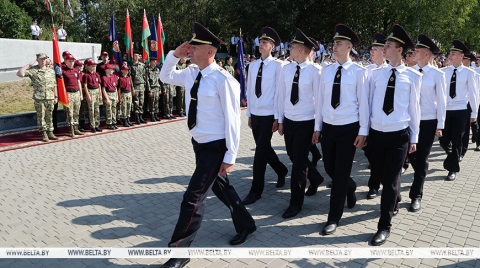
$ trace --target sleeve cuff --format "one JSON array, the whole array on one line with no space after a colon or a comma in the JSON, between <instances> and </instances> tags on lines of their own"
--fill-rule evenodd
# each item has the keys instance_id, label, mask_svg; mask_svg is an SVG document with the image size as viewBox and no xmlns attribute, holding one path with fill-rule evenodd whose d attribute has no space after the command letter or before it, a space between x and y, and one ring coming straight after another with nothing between
<instances>
[{"instance_id":1,"label":"sleeve cuff","mask_svg":"<svg viewBox=\"0 0 480 268\"><path fill-rule=\"evenodd\" d=\"M418 143L418 135L410 135L410 143L414 144Z\"/></svg>"},{"instance_id":2,"label":"sleeve cuff","mask_svg":"<svg viewBox=\"0 0 480 268\"><path fill-rule=\"evenodd\" d=\"M444 122L438 122L437 125L437 129L442 129L443 131L444 127Z\"/></svg>"},{"instance_id":3,"label":"sleeve cuff","mask_svg":"<svg viewBox=\"0 0 480 268\"><path fill-rule=\"evenodd\" d=\"M367 128L362 128L362 126L359 130L358 135L364 136L368 136L369 132L369 129Z\"/></svg>"},{"instance_id":4,"label":"sleeve cuff","mask_svg":"<svg viewBox=\"0 0 480 268\"><path fill-rule=\"evenodd\" d=\"M231 154L227 152L225 154L223 161L224 163L231 164L235 164L236 155Z\"/></svg>"},{"instance_id":5,"label":"sleeve cuff","mask_svg":"<svg viewBox=\"0 0 480 268\"><path fill-rule=\"evenodd\" d=\"M472 111L470 118L475 118L476 120L477 116L478 113L473 113Z\"/></svg>"}]
</instances>

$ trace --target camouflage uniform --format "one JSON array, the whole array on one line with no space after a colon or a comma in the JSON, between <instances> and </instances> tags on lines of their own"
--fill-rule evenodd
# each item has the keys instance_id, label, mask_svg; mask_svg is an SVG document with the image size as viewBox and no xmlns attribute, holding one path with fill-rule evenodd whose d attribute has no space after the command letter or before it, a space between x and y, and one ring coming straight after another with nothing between
<instances>
[{"instance_id":1,"label":"camouflage uniform","mask_svg":"<svg viewBox=\"0 0 480 268\"><path fill-rule=\"evenodd\" d=\"M45 69L40 69L38 65L37 65L30 68L25 71L24 76L28 77L31 79L34 90L33 95L34 105L37 115L37 124L41 133L47 131L52 132L54 129L52 121L52 113L54 106L56 79L54 70L49 68Z\"/></svg>"},{"instance_id":2,"label":"camouflage uniform","mask_svg":"<svg viewBox=\"0 0 480 268\"><path fill-rule=\"evenodd\" d=\"M228 64L225 64L224 67L224 69L228 71L232 76L233 77L235 77L235 71L233 66Z\"/></svg>"},{"instance_id":3,"label":"camouflage uniform","mask_svg":"<svg viewBox=\"0 0 480 268\"><path fill-rule=\"evenodd\" d=\"M143 114L144 90L145 92L145 83L147 79L146 74L145 64L141 63L142 62L136 62L138 63L133 63L131 69L131 76L134 87L135 95L133 99L134 103L134 109L135 113L139 114Z\"/></svg>"},{"instance_id":4,"label":"camouflage uniform","mask_svg":"<svg viewBox=\"0 0 480 268\"><path fill-rule=\"evenodd\" d=\"M177 86L175 87L176 91L176 108L178 115L185 114L186 109L185 108L185 87ZM178 63L176 69L178 70L182 70L186 68L186 66L187 65Z\"/></svg>"},{"instance_id":5,"label":"camouflage uniform","mask_svg":"<svg viewBox=\"0 0 480 268\"><path fill-rule=\"evenodd\" d=\"M91 102L89 103L88 104L88 108L89 118L90 124L92 129L100 126L100 89L98 88L96 89L89 89L89 93L91 98Z\"/></svg>"},{"instance_id":6,"label":"camouflage uniform","mask_svg":"<svg viewBox=\"0 0 480 268\"><path fill-rule=\"evenodd\" d=\"M117 110L117 105L118 95L117 91L113 91L115 92L106 92L107 95L109 100L110 100L110 104L108 104L105 106L106 112L106 124L116 124Z\"/></svg>"},{"instance_id":7,"label":"camouflage uniform","mask_svg":"<svg viewBox=\"0 0 480 268\"><path fill-rule=\"evenodd\" d=\"M75 92L67 92L68 96L69 104L69 108L66 108L66 112L67 112L70 119L69 126L78 126L79 122L79 113L81 101L81 96L79 92L79 91Z\"/></svg>"},{"instance_id":8,"label":"camouflage uniform","mask_svg":"<svg viewBox=\"0 0 480 268\"><path fill-rule=\"evenodd\" d=\"M151 68L149 65L146 69L147 80L146 87L147 91L153 95L149 97L149 103L150 113L158 113L159 111L159 99L160 83L159 79L160 69L157 67Z\"/></svg>"},{"instance_id":9,"label":"camouflage uniform","mask_svg":"<svg viewBox=\"0 0 480 268\"><path fill-rule=\"evenodd\" d=\"M164 83L163 85L161 97L162 105L162 111L164 116L167 116L171 114L173 103L173 89L174 87L175 86Z\"/></svg>"}]
</instances>

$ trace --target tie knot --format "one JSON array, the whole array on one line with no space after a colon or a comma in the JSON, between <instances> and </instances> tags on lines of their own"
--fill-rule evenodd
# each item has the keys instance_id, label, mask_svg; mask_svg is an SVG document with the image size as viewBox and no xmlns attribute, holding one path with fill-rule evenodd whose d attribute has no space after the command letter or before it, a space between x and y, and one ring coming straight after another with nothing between
<instances>
[{"instance_id":1,"label":"tie knot","mask_svg":"<svg viewBox=\"0 0 480 268\"><path fill-rule=\"evenodd\" d=\"M396 68L392 68L392 72L395 72L396 70Z\"/></svg>"},{"instance_id":2,"label":"tie knot","mask_svg":"<svg viewBox=\"0 0 480 268\"><path fill-rule=\"evenodd\" d=\"M300 70L300 66L298 65L296 67L298 72Z\"/></svg>"},{"instance_id":3,"label":"tie knot","mask_svg":"<svg viewBox=\"0 0 480 268\"><path fill-rule=\"evenodd\" d=\"M422 74L423 71L420 67L419 72L421 72Z\"/></svg>"},{"instance_id":4,"label":"tie knot","mask_svg":"<svg viewBox=\"0 0 480 268\"><path fill-rule=\"evenodd\" d=\"M454 71L455 72L458 70L455 68Z\"/></svg>"},{"instance_id":5,"label":"tie knot","mask_svg":"<svg viewBox=\"0 0 480 268\"><path fill-rule=\"evenodd\" d=\"M337 70L341 70L343 67L340 65L337 69Z\"/></svg>"}]
</instances>

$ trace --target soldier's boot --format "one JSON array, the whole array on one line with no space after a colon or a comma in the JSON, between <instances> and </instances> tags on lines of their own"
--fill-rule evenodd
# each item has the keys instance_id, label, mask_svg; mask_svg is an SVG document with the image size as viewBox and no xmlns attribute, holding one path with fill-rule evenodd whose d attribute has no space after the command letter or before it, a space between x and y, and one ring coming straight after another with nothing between
<instances>
[{"instance_id":1,"label":"soldier's boot","mask_svg":"<svg viewBox=\"0 0 480 268\"><path fill-rule=\"evenodd\" d=\"M48 130L47 135L50 140L58 140L58 136L57 138L53 133L54 132L49 131Z\"/></svg>"},{"instance_id":2,"label":"soldier's boot","mask_svg":"<svg viewBox=\"0 0 480 268\"><path fill-rule=\"evenodd\" d=\"M139 125L141 124L140 118L140 114L136 113L138 114L135 114L136 119L135 122L138 126Z\"/></svg>"},{"instance_id":3,"label":"soldier's boot","mask_svg":"<svg viewBox=\"0 0 480 268\"><path fill-rule=\"evenodd\" d=\"M69 126L70 132L69 137L72 137L72 139L75 135L74 126Z\"/></svg>"},{"instance_id":4,"label":"soldier's boot","mask_svg":"<svg viewBox=\"0 0 480 268\"><path fill-rule=\"evenodd\" d=\"M122 119L122 123L123 127L130 127L130 126L127 122L128 119Z\"/></svg>"},{"instance_id":5,"label":"soldier's boot","mask_svg":"<svg viewBox=\"0 0 480 268\"><path fill-rule=\"evenodd\" d=\"M78 127L79 131L84 131L86 128L85 124L85 120L79 120L79 125Z\"/></svg>"},{"instance_id":6,"label":"soldier's boot","mask_svg":"<svg viewBox=\"0 0 480 268\"><path fill-rule=\"evenodd\" d=\"M49 140L49 138L46 131L42 131L42 141L44 142L48 142Z\"/></svg>"},{"instance_id":7,"label":"soldier's boot","mask_svg":"<svg viewBox=\"0 0 480 268\"><path fill-rule=\"evenodd\" d=\"M84 133L79 130L78 126L74 126L74 134L77 135L84 135Z\"/></svg>"},{"instance_id":8,"label":"soldier's boot","mask_svg":"<svg viewBox=\"0 0 480 268\"><path fill-rule=\"evenodd\" d=\"M142 114L139 114L139 120L142 124L146 124L147 123L143 118Z\"/></svg>"},{"instance_id":9,"label":"soldier's boot","mask_svg":"<svg viewBox=\"0 0 480 268\"><path fill-rule=\"evenodd\" d=\"M158 115L158 113L154 113L154 118L155 116L156 121L159 121L157 122L161 121L161 120Z\"/></svg>"},{"instance_id":10,"label":"soldier's boot","mask_svg":"<svg viewBox=\"0 0 480 268\"><path fill-rule=\"evenodd\" d=\"M150 118L151 116L150 120L151 118L151 122L156 122L157 121L155 117L155 113L152 112Z\"/></svg>"}]
</instances>

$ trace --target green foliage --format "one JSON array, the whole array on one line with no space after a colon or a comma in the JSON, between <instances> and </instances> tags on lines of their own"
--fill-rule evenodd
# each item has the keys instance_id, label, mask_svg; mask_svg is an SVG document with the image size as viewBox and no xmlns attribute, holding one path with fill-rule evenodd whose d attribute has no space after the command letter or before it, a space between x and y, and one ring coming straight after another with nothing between
<instances>
[{"instance_id":1,"label":"green foliage","mask_svg":"<svg viewBox=\"0 0 480 268\"><path fill-rule=\"evenodd\" d=\"M31 39L31 33L30 29L31 19L26 12L21 10L17 5L9 0L0 0L0 38Z\"/></svg>"},{"instance_id":2,"label":"green foliage","mask_svg":"<svg viewBox=\"0 0 480 268\"><path fill-rule=\"evenodd\" d=\"M173 48L192 37L192 22L197 21L203 24L225 41L234 33L238 34L241 27L243 34L254 38L263 26L274 27L283 40L291 40L297 27L301 28L306 34L326 43L332 38L335 24L344 23L356 31L365 46L369 45L375 32L389 34L389 30L394 23L402 24L415 42L417 34L424 33L436 40L445 53L454 38L463 40L473 51L480 47L480 27L480 18L475 11L479 9L479 0L406 0L402 1L390 0L299 0L294 2L287 0L244 0L240 1L224 0L70 0L75 13L75 18L71 18L63 0L51 0L53 6L55 23L64 22L70 41L102 43L109 50L107 37L110 17L114 13L120 44L123 44L123 37L126 9L129 9L135 50L140 49L141 29L143 10L146 9L149 25L153 14L157 17L160 12L166 35L166 50ZM45 9L45 0L12 0L32 18L37 18L44 29L49 29L51 22L50 13ZM10 1L1 0L4 5Z\"/></svg>"}]
</instances>

